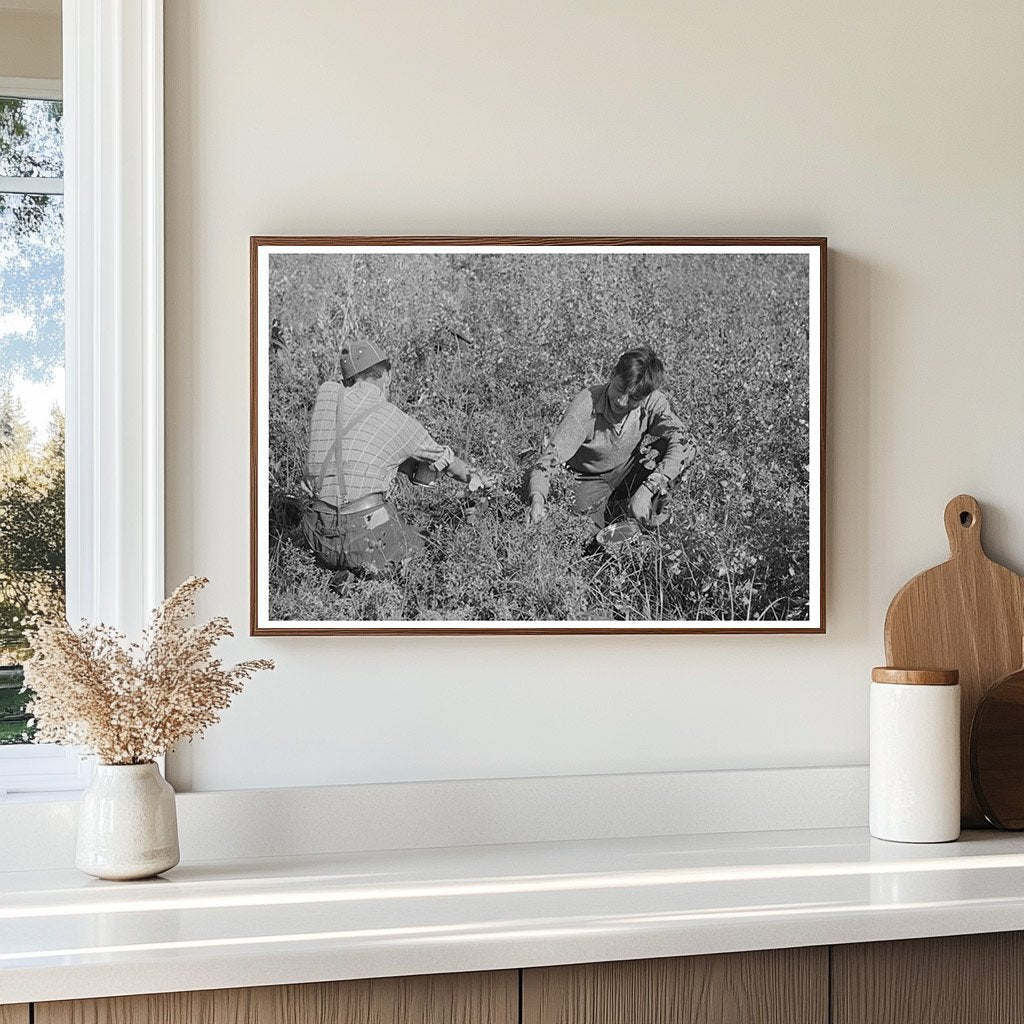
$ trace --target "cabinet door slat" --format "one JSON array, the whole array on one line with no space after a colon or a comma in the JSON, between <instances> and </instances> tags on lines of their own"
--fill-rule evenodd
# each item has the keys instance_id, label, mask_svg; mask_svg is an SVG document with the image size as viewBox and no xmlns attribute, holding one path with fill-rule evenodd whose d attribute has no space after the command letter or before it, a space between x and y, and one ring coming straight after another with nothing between
<instances>
[{"instance_id":1,"label":"cabinet door slat","mask_svg":"<svg viewBox=\"0 0 1024 1024\"><path fill-rule=\"evenodd\" d=\"M518 971L502 971L204 991L133 996L36 1004L35 1024L371 1024L518 1024Z\"/></svg>"},{"instance_id":2,"label":"cabinet door slat","mask_svg":"<svg viewBox=\"0 0 1024 1024\"><path fill-rule=\"evenodd\" d=\"M825 947L802 949L788 949L532 969L523 972L523 1024L752 1024L826 1024L828 1017L828 953Z\"/></svg>"},{"instance_id":3,"label":"cabinet door slat","mask_svg":"<svg viewBox=\"0 0 1024 1024\"><path fill-rule=\"evenodd\" d=\"M1024 933L992 933L984 934L833 946L832 951L832 1012L834 1024L971 1024L1011 1024L1024 1021Z\"/></svg>"}]
</instances>

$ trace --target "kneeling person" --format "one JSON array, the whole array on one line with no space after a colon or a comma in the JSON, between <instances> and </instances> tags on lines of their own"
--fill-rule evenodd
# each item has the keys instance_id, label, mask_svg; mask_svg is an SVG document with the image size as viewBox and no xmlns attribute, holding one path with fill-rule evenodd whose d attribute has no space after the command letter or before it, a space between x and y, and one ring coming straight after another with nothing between
<instances>
[{"instance_id":1,"label":"kneeling person","mask_svg":"<svg viewBox=\"0 0 1024 1024\"><path fill-rule=\"evenodd\" d=\"M391 363L382 350L369 339L344 343L341 352L342 383L330 380L319 387L313 412L305 487L313 499L303 518L303 534L320 564L342 575L376 576L411 559L424 545L424 537L403 522L386 496L399 470L413 477L444 472L460 481L481 483L482 477L448 448L437 443L418 420L390 404Z\"/></svg>"},{"instance_id":2,"label":"kneeling person","mask_svg":"<svg viewBox=\"0 0 1024 1024\"><path fill-rule=\"evenodd\" d=\"M684 430L663 392L664 368L661 359L645 345L622 353L608 383L587 387L574 397L548 446L528 475L526 487L532 522L543 520L551 475L564 463L572 474L573 512L589 516L597 529L627 510L637 521L648 522L655 511L654 496L664 496L681 472L691 464L695 455L694 446L683 439Z\"/></svg>"}]
</instances>

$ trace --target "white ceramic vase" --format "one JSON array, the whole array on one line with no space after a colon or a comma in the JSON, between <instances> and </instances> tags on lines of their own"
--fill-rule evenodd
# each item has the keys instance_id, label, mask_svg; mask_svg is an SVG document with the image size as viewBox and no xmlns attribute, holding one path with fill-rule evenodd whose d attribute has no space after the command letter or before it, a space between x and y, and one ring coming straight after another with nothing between
<instances>
[{"instance_id":1,"label":"white ceramic vase","mask_svg":"<svg viewBox=\"0 0 1024 1024\"><path fill-rule=\"evenodd\" d=\"M180 860L174 791L161 775L156 763L137 765L97 765L93 781L81 797L76 858L76 866L82 871L98 878L113 880L126 880L152 877L175 866Z\"/></svg>"}]
</instances>

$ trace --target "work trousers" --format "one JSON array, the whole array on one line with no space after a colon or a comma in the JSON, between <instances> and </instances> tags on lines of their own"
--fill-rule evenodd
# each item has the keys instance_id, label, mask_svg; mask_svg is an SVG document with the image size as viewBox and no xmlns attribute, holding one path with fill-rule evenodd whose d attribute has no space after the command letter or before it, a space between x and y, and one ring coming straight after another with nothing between
<instances>
[{"instance_id":1,"label":"work trousers","mask_svg":"<svg viewBox=\"0 0 1024 1024\"><path fill-rule=\"evenodd\" d=\"M628 514L630 500L635 492L656 469L667 449L667 441L658 438L647 448L637 447L624 464L597 474L584 474L572 472L573 512L589 516L597 529ZM651 468L650 463L655 463L655 468Z\"/></svg>"},{"instance_id":2,"label":"work trousers","mask_svg":"<svg viewBox=\"0 0 1024 1024\"><path fill-rule=\"evenodd\" d=\"M334 571L347 569L357 576L378 576L406 562L424 547L424 538L402 521L390 502L383 502L375 508L339 515L336 509L327 503L316 501L305 513L302 525L304 537L321 565Z\"/></svg>"}]
</instances>

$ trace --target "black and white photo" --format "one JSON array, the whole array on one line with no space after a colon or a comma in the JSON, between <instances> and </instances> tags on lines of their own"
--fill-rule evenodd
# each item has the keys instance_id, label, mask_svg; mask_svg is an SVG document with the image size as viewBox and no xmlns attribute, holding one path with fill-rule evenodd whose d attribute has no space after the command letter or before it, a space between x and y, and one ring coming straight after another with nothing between
<instances>
[{"instance_id":1,"label":"black and white photo","mask_svg":"<svg viewBox=\"0 0 1024 1024\"><path fill-rule=\"evenodd\" d=\"M823 439L825 244L823 239L584 239L253 238L252 243L252 628L254 633L453 632L823 632Z\"/></svg>"}]
</instances>

